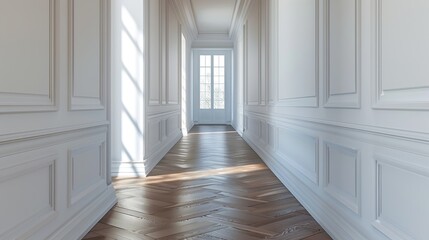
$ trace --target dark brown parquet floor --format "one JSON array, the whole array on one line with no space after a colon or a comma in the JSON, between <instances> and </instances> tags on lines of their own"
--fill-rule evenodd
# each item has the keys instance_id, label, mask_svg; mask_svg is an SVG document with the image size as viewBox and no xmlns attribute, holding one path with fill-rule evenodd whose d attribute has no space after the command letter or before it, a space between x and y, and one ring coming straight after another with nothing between
<instances>
[{"instance_id":1,"label":"dark brown parquet floor","mask_svg":"<svg viewBox=\"0 0 429 240\"><path fill-rule=\"evenodd\" d=\"M267 167L260 158L230 126L217 125L213 126L201 125L193 128L189 135L183 138L161 161L147 178L114 179L114 185L117 192L118 204L83 238L87 240L114 239L122 240L149 239L172 240L176 239L203 240L244 240L265 239L288 240L300 239L311 240L326 240L331 239L319 225Z\"/></svg>"}]
</instances>

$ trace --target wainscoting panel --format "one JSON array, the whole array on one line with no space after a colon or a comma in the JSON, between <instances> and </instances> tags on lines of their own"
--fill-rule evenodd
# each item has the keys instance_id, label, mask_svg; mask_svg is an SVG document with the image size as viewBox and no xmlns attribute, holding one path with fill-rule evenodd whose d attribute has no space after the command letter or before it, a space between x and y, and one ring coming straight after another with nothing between
<instances>
[{"instance_id":1,"label":"wainscoting panel","mask_svg":"<svg viewBox=\"0 0 429 240\"><path fill-rule=\"evenodd\" d=\"M147 142L150 144L148 149L150 152L152 151L162 143L164 132L163 134L163 129L165 125L163 125L163 121L161 120L152 120L149 122L148 135Z\"/></svg>"},{"instance_id":2,"label":"wainscoting panel","mask_svg":"<svg viewBox=\"0 0 429 240\"><path fill-rule=\"evenodd\" d=\"M56 169L56 163L58 156L54 153L37 151L37 152L24 153L0 158L0 191L2 196L0 199L0 210L2 214L7 220L2 220L0 226L0 239L28 238L36 230L49 223L56 215L56 183L55 179ZM14 161L16 165L6 168L1 167L10 161ZM21 160L26 158L26 163Z\"/></svg>"},{"instance_id":3,"label":"wainscoting panel","mask_svg":"<svg viewBox=\"0 0 429 240\"><path fill-rule=\"evenodd\" d=\"M252 136L253 139L259 139L260 137L260 120L258 119L247 116L246 117L246 135L248 135Z\"/></svg>"},{"instance_id":4,"label":"wainscoting panel","mask_svg":"<svg viewBox=\"0 0 429 240\"><path fill-rule=\"evenodd\" d=\"M107 31L109 21L110 1L104 0L17 0L15 1L0 1L0 170L0 239L25 239L34 240L80 239L116 202L115 193L110 181L108 145L109 123L107 116L110 107L107 101L107 88L110 81L107 65L110 60Z\"/></svg>"},{"instance_id":5,"label":"wainscoting panel","mask_svg":"<svg viewBox=\"0 0 429 240\"><path fill-rule=\"evenodd\" d=\"M51 239L63 239L67 236L74 236L70 239L76 239L86 231L93 224L115 203L114 190L108 186L106 168L107 161L106 146L107 126L98 126L84 129L78 128L71 130L61 130L43 135L27 137L10 141L0 142L0 189L2 193L0 200L2 213L0 220L0 239Z\"/></svg>"},{"instance_id":6,"label":"wainscoting panel","mask_svg":"<svg viewBox=\"0 0 429 240\"><path fill-rule=\"evenodd\" d=\"M294 194L304 196L300 200L328 231L335 237L342 239L424 239L427 234L424 225L424 218L427 214L426 202L429 201L426 189L429 182L429 168L425 166L429 160L429 136L425 135L418 138L403 132L389 132L382 129L367 129L356 127L344 127L337 125L272 116L268 118L258 113L248 113L248 126L258 130L258 125L263 126L265 122L269 123L268 128L269 144L263 145L259 136L251 132L256 130L246 129L243 137ZM320 138L321 148L317 147ZM319 164L319 151L322 157ZM332 221L333 217L339 221ZM317 185L320 178L321 184Z\"/></svg>"},{"instance_id":7,"label":"wainscoting panel","mask_svg":"<svg viewBox=\"0 0 429 240\"><path fill-rule=\"evenodd\" d=\"M0 31L3 36L13 36L13 40L10 38L2 38L0 46L1 57L0 62L0 113L9 112L27 112L50 111L56 110L55 92L56 92L55 70L56 62L55 54L57 49L55 47L56 24L55 19L55 8L56 2L53 0L40 0L32 1L18 0L16 1L2 1L0 4ZM13 27L9 24L13 22Z\"/></svg>"},{"instance_id":8,"label":"wainscoting panel","mask_svg":"<svg viewBox=\"0 0 429 240\"><path fill-rule=\"evenodd\" d=\"M179 134L180 128L180 115L175 115L171 117L169 117L166 121L166 137L170 137Z\"/></svg>"},{"instance_id":9,"label":"wainscoting panel","mask_svg":"<svg viewBox=\"0 0 429 240\"><path fill-rule=\"evenodd\" d=\"M68 206L70 207L83 201L86 203L101 193L106 187L106 135L101 135L87 139L80 140L79 143L68 150Z\"/></svg>"},{"instance_id":10,"label":"wainscoting panel","mask_svg":"<svg viewBox=\"0 0 429 240\"><path fill-rule=\"evenodd\" d=\"M360 155L358 150L345 146L329 142L325 142L323 147L324 149L324 187L326 192L339 202L343 204L352 211L357 214L360 214L360 183L361 179L360 166Z\"/></svg>"},{"instance_id":11,"label":"wainscoting panel","mask_svg":"<svg viewBox=\"0 0 429 240\"><path fill-rule=\"evenodd\" d=\"M426 162L429 160L429 155L424 158L410 154L404 154L393 156L389 150L390 155L385 155L375 152L376 170L376 218L374 222L375 227L392 239L423 239L427 238L429 231L425 222L426 217L429 212L427 205L429 197L426 193L429 186L429 168L409 161L409 159L420 159Z\"/></svg>"},{"instance_id":12,"label":"wainscoting panel","mask_svg":"<svg viewBox=\"0 0 429 240\"><path fill-rule=\"evenodd\" d=\"M148 116L148 124L149 138L145 140L146 148L144 162L145 174L148 174L158 163L165 155L179 140L182 136L181 128L180 111L178 110L171 110L160 113L152 114Z\"/></svg>"},{"instance_id":13,"label":"wainscoting panel","mask_svg":"<svg viewBox=\"0 0 429 240\"><path fill-rule=\"evenodd\" d=\"M425 240L429 234L425 218L429 215L429 130L429 88L427 60L429 55L428 1L420 0L409 2L398 0L273 0L269 1L255 0L253 4L260 7L259 13L264 12L263 2L268 2L269 28L269 45L260 42L260 48L269 53L268 59L260 58L258 69L268 64L268 104L264 106L245 106L243 111L245 130L242 136L261 157L269 167L334 239L349 239L353 240L372 239L382 240L395 239ZM238 75L254 74L254 69L240 69L242 61L246 62L256 55L236 52ZM240 87L236 84L234 95L255 100L256 91ZM257 10L253 9L241 25L246 29ZM240 125L240 111L233 123L237 129ZM253 26L264 25L264 20L252 21ZM235 43L239 50L242 43L238 34ZM233 109L239 109L241 101L237 100ZM245 44L250 36L243 35ZM319 107L319 96L324 97Z\"/></svg>"},{"instance_id":14,"label":"wainscoting panel","mask_svg":"<svg viewBox=\"0 0 429 240\"><path fill-rule=\"evenodd\" d=\"M285 127L280 127L278 132L279 144L278 154L282 157L285 164L294 168L307 178L314 184L318 185L319 181L319 151L318 149L319 141L317 137L306 134L306 133L295 128L290 127L284 128Z\"/></svg>"}]
</instances>

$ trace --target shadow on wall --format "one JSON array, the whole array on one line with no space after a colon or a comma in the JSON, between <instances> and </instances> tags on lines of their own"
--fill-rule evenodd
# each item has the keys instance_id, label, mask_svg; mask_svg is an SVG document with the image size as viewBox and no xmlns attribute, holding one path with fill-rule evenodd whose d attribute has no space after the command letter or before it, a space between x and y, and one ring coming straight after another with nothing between
<instances>
[{"instance_id":1,"label":"shadow on wall","mask_svg":"<svg viewBox=\"0 0 429 240\"><path fill-rule=\"evenodd\" d=\"M112 146L111 150L112 158L112 175L139 176L144 170L144 73L144 54L143 1L115 0L112 3L112 88L111 92L112 106L111 120L112 128Z\"/></svg>"}]
</instances>

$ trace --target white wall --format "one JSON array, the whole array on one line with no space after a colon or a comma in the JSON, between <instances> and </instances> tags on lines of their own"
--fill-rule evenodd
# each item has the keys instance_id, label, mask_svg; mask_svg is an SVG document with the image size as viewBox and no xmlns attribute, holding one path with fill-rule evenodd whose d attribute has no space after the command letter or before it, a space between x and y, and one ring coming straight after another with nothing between
<instances>
[{"instance_id":1,"label":"white wall","mask_svg":"<svg viewBox=\"0 0 429 240\"><path fill-rule=\"evenodd\" d=\"M181 94L180 84L181 80L181 26L173 5L170 1L162 0L151 0L147 2L148 8L148 13L146 25L148 29L149 38L146 44L147 53L146 58L150 61L146 62L147 69L146 73L147 78L146 85L147 93L146 98L146 115L145 154L146 168L148 173L181 137L181 110L180 106Z\"/></svg>"},{"instance_id":2,"label":"white wall","mask_svg":"<svg viewBox=\"0 0 429 240\"><path fill-rule=\"evenodd\" d=\"M108 1L100 0L41 0L27 1L0 1L0 4L0 81L0 239L78 239L95 224L116 201L113 188L110 183L108 145L108 117L109 105L107 93L109 78L107 63L108 57Z\"/></svg>"},{"instance_id":3,"label":"white wall","mask_svg":"<svg viewBox=\"0 0 429 240\"><path fill-rule=\"evenodd\" d=\"M144 137L145 131L144 122L144 100L145 60L144 56L146 49L144 45L145 37L144 15L145 7L143 1L129 0L116 0L112 1L111 16L111 45L112 51L111 66L112 86L111 90L112 106L111 116L112 122L111 148L112 158L112 171L113 175L124 174L137 175L145 175L144 154Z\"/></svg>"},{"instance_id":4,"label":"white wall","mask_svg":"<svg viewBox=\"0 0 429 240\"><path fill-rule=\"evenodd\" d=\"M146 176L168 151L181 138L181 46L182 30L174 6L171 1L163 0L147 0L143 1L131 0L118 0L113 2L116 7L112 9L112 80L114 88L112 86L112 98L114 108L112 112L113 128L112 140L115 144L112 148L113 163L112 168L114 175L129 176Z\"/></svg>"},{"instance_id":5,"label":"white wall","mask_svg":"<svg viewBox=\"0 0 429 240\"><path fill-rule=\"evenodd\" d=\"M429 32L427 28L429 4L423 0L406 1L356 0L273 0L269 1L253 1L245 25L244 50L245 66L245 125L244 137L282 181L335 239L426 239L429 231L424 222L428 214L429 188L429 87L427 67L423 67L429 53Z\"/></svg>"},{"instance_id":6,"label":"white wall","mask_svg":"<svg viewBox=\"0 0 429 240\"><path fill-rule=\"evenodd\" d=\"M234 75L233 80L233 113L232 125L241 136L244 128L244 90L244 42L243 29L237 33L236 39L234 43L233 70L234 68L233 75Z\"/></svg>"},{"instance_id":7,"label":"white wall","mask_svg":"<svg viewBox=\"0 0 429 240\"><path fill-rule=\"evenodd\" d=\"M193 89L191 76L192 66L191 46L192 42L192 38L182 26L182 33L184 38L184 42L182 39L182 57L181 61L182 67L181 71L182 75L182 83L181 87L182 91L181 94L182 106L182 134L185 135L190 131L194 124L192 116L192 109Z\"/></svg>"}]
</instances>

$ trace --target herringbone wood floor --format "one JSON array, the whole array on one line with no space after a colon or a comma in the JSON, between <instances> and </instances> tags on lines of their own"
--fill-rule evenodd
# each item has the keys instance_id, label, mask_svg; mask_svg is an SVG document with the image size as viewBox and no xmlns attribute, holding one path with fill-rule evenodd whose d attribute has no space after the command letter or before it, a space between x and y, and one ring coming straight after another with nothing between
<instances>
[{"instance_id":1,"label":"herringbone wood floor","mask_svg":"<svg viewBox=\"0 0 429 240\"><path fill-rule=\"evenodd\" d=\"M195 126L189 136L183 138L162 160L148 178L115 179L114 184L117 191L118 203L84 238L89 240L108 239L196 239L208 240L217 239L237 240L270 239L287 239L324 240L331 239L294 197L278 180L255 153L230 126Z\"/></svg>"}]
</instances>

